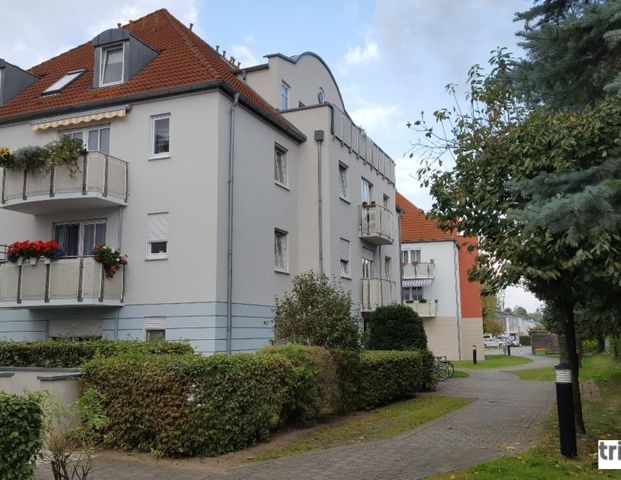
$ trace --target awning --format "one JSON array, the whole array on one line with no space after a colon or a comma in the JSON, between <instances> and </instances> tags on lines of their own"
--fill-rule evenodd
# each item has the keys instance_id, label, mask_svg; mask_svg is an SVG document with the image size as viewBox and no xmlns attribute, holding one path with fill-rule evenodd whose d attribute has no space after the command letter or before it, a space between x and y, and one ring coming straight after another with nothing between
<instances>
[{"instance_id":1,"label":"awning","mask_svg":"<svg viewBox=\"0 0 621 480\"><path fill-rule=\"evenodd\" d=\"M32 123L32 127L34 131L69 126L78 125L91 122L121 117L125 117L130 108L128 104L120 108L116 107L87 112L83 112L79 115L56 117L49 118L37 121Z\"/></svg>"},{"instance_id":2,"label":"awning","mask_svg":"<svg viewBox=\"0 0 621 480\"><path fill-rule=\"evenodd\" d=\"M425 278L421 279L404 279L402 282L402 286L405 287L422 287L431 285L433 281L433 279L429 278Z\"/></svg>"}]
</instances>

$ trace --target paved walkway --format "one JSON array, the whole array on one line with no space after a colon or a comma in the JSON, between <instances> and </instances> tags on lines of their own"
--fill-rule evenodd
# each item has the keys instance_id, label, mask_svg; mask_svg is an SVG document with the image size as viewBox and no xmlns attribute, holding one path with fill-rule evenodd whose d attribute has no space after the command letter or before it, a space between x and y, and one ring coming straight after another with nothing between
<instances>
[{"instance_id":1,"label":"paved walkway","mask_svg":"<svg viewBox=\"0 0 621 480\"><path fill-rule=\"evenodd\" d=\"M522 381L506 371L552 365L555 360L532 356L533 363L503 369L469 370L470 377L465 379L453 379L440 384L435 394L460 396L474 399L471 404L412 431L387 440L323 450L264 462L248 464L217 471L197 468L195 463L191 468L183 462L145 460L120 453L106 454L97 459L93 476L93 480L139 480L143 479L164 480L223 480L262 479L271 480L300 479L378 480L383 479L406 480L417 479L494 459L500 456L526 450L537 437L539 426L549 413L554 397L554 386L553 382ZM515 349L514 354L529 355L529 349ZM52 478L41 470L38 479L45 480Z\"/></svg>"}]
</instances>

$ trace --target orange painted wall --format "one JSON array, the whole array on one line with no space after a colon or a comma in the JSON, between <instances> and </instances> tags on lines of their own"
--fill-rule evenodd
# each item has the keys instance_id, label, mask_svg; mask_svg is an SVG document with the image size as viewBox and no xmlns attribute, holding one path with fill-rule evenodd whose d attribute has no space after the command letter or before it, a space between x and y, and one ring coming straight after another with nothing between
<instances>
[{"instance_id":1,"label":"orange painted wall","mask_svg":"<svg viewBox=\"0 0 621 480\"><path fill-rule=\"evenodd\" d=\"M468 279L468 271L472 268L477 253L476 249L472 251L468 251L468 244L472 245L476 244L475 240L471 238L466 238L459 236L457 239L459 246L458 255L460 274L460 290L461 312L462 318L478 318L482 317L481 295L481 290L480 283L476 281L471 283Z\"/></svg>"}]
</instances>

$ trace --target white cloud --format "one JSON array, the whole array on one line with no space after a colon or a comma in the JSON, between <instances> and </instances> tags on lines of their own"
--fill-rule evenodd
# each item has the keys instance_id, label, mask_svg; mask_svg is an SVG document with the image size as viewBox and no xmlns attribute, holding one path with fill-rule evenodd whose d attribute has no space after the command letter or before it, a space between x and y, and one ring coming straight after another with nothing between
<instances>
[{"instance_id":1,"label":"white cloud","mask_svg":"<svg viewBox=\"0 0 621 480\"><path fill-rule=\"evenodd\" d=\"M344 64L347 66L356 66L368 64L380 60L380 51L379 44L367 34L364 45L351 47L346 51L344 58Z\"/></svg>"},{"instance_id":2,"label":"white cloud","mask_svg":"<svg viewBox=\"0 0 621 480\"><path fill-rule=\"evenodd\" d=\"M117 23L124 23L136 19L161 8L166 8L184 24L197 23L200 0L108 0L104 2L90 2L86 5L77 3L71 0L59 0L52 2L45 0L32 0L27 2L12 2L10 8L2 8L2 29L0 29L0 50L2 58L23 68L28 68L67 50L89 41L101 31L115 27ZM200 28L197 24L193 30L200 34Z\"/></svg>"},{"instance_id":3,"label":"white cloud","mask_svg":"<svg viewBox=\"0 0 621 480\"><path fill-rule=\"evenodd\" d=\"M393 105L388 105L374 104L359 108L350 112L350 115L356 124L367 131L369 133L373 133L370 131L389 130L394 126L397 118L401 113L399 108Z\"/></svg>"},{"instance_id":4,"label":"white cloud","mask_svg":"<svg viewBox=\"0 0 621 480\"><path fill-rule=\"evenodd\" d=\"M234 44L231 48L231 54L236 60L241 63L242 68L256 65L261 63L260 59L252 52L248 46L244 45L240 45Z\"/></svg>"}]
</instances>

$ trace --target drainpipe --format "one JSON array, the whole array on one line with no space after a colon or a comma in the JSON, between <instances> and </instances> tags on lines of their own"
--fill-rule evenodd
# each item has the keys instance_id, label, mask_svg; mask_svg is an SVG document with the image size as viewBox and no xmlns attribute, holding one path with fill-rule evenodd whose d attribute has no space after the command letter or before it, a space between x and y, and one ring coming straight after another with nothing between
<instances>
[{"instance_id":1,"label":"drainpipe","mask_svg":"<svg viewBox=\"0 0 621 480\"><path fill-rule=\"evenodd\" d=\"M454 260L455 282L455 290L456 312L457 331L458 345L458 358L462 360L461 329L461 322L460 299L460 280L459 275L458 252L458 247L456 242L454 242Z\"/></svg>"},{"instance_id":2,"label":"drainpipe","mask_svg":"<svg viewBox=\"0 0 621 480\"><path fill-rule=\"evenodd\" d=\"M123 222L123 207L119 205L118 210L118 230L117 228L118 236L117 240L118 246L119 251L122 251L122 244ZM114 311L115 314L114 319L114 339L117 340L119 339L119 308L115 308ZM123 289L125 289L125 285L123 285ZM122 280L124 281L125 276Z\"/></svg>"},{"instance_id":3,"label":"drainpipe","mask_svg":"<svg viewBox=\"0 0 621 480\"><path fill-rule=\"evenodd\" d=\"M401 218L404 212L403 209L396 207L397 219L397 243L398 249L396 261L398 262L399 268L398 286L397 291L399 295L397 301L398 305L403 303L402 297L403 279L403 265L402 261L401 238Z\"/></svg>"},{"instance_id":4,"label":"drainpipe","mask_svg":"<svg viewBox=\"0 0 621 480\"><path fill-rule=\"evenodd\" d=\"M324 139L324 130L314 130L314 139L317 144L318 166L318 230L319 244L318 242L319 250L319 269L320 273L324 273L323 243L323 210L322 187L322 159L321 150Z\"/></svg>"},{"instance_id":5,"label":"drainpipe","mask_svg":"<svg viewBox=\"0 0 621 480\"><path fill-rule=\"evenodd\" d=\"M227 352L230 356L232 352L232 320L233 266L233 210L234 188L234 150L235 114L239 99L239 93L236 91L230 111L230 128L228 170L228 227L227 250L227 328L226 330Z\"/></svg>"}]
</instances>

